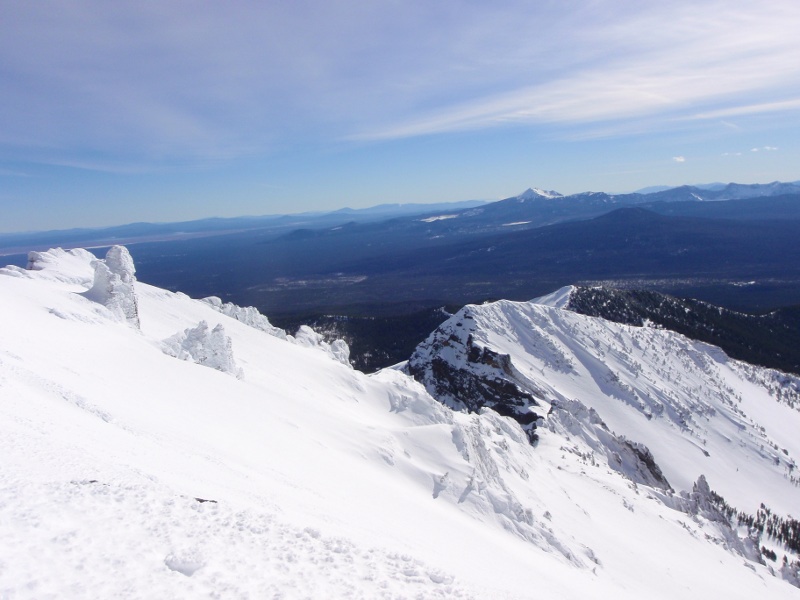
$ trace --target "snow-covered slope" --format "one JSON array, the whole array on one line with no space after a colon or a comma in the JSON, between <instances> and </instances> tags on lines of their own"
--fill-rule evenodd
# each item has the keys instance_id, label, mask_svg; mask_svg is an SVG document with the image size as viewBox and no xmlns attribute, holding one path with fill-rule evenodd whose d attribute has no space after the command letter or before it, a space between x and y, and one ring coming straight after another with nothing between
<instances>
[{"instance_id":1,"label":"snow-covered slope","mask_svg":"<svg viewBox=\"0 0 800 600\"><path fill-rule=\"evenodd\" d=\"M596 415L576 410L552 419L552 431L533 448L519 424L488 409L479 414L455 413L432 398L421 385L397 370L367 376L340 362L342 349L299 343L272 330L255 315L134 282L139 329L112 308L84 294L94 281L93 257L85 251L50 251L32 261L33 271L5 268L0 275L0 598L385 598L684 597L688 595L800 597L799 591L778 577L717 517L702 479L694 493L679 496L658 485L637 484L610 467L604 454L590 455L589 443L605 448ZM633 457L646 457L643 447L631 444ZM575 431L594 432L596 437L575 438Z\"/></svg>"}]
</instances>

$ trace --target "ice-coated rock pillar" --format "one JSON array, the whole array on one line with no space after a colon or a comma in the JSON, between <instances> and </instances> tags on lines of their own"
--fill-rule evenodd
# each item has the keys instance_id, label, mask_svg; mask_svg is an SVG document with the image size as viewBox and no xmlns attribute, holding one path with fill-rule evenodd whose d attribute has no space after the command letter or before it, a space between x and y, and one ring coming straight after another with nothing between
<instances>
[{"instance_id":1,"label":"ice-coated rock pillar","mask_svg":"<svg viewBox=\"0 0 800 600\"><path fill-rule=\"evenodd\" d=\"M132 257L125 246L115 245L109 249L104 260L97 260L92 263L95 270L93 286L82 295L90 299L104 305L118 318L126 321L138 329L140 325L137 300L134 287L135 277L135 269Z\"/></svg>"}]
</instances>

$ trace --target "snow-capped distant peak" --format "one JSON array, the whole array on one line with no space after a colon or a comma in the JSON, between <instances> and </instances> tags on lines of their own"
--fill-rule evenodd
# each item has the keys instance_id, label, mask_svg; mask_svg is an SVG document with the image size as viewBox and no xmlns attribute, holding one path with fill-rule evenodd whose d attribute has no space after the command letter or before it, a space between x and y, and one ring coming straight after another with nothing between
<instances>
[{"instance_id":1,"label":"snow-capped distant peak","mask_svg":"<svg viewBox=\"0 0 800 600\"><path fill-rule=\"evenodd\" d=\"M553 190L548 191L537 188L529 188L515 198L521 201L543 198L551 199L564 197L563 195Z\"/></svg>"},{"instance_id":2,"label":"snow-capped distant peak","mask_svg":"<svg viewBox=\"0 0 800 600\"><path fill-rule=\"evenodd\" d=\"M561 288L552 293L535 298L530 302L533 304L548 306L555 308L566 308L570 301L572 294L578 289L574 286L570 285Z\"/></svg>"}]
</instances>

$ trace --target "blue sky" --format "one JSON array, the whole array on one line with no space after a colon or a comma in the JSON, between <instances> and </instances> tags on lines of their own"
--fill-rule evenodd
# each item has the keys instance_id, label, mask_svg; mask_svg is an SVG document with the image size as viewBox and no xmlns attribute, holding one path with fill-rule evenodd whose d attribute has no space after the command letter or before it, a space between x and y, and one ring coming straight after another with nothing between
<instances>
[{"instance_id":1,"label":"blue sky","mask_svg":"<svg viewBox=\"0 0 800 600\"><path fill-rule=\"evenodd\" d=\"M651 185L737 181L743 183L800 180L800 1L675 1L661 3L620 0L515 2L379 0L264 2L87 2L4 2L0 12L0 232L251 214L268 214L367 206L388 202L430 202L508 197L532 186L570 193L589 190L623 192Z\"/></svg>"}]
</instances>

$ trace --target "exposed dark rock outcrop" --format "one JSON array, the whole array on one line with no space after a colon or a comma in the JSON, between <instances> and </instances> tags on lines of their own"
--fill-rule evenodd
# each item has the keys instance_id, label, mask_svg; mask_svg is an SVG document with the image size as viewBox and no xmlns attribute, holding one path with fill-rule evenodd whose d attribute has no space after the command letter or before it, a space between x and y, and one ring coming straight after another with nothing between
<instances>
[{"instance_id":1,"label":"exposed dark rock outcrop","mask_svg":"<svg viewBox=\"0 0 800 600\"><path fill-rule=\"evenodd\" d=\"M515 419L524 429L532 442L537 439L535 428L542 415L532 409L541 406L535 395L520 385L520 379L509 357L477 344L470 332L471 318L468 311L463 311L456 318L448 321L438 328L413 354L406 367L407 372L423 384L434 397L454 409L478 412L482 407L487 407L502 415Z\"/></svg>"}]
</instances>

